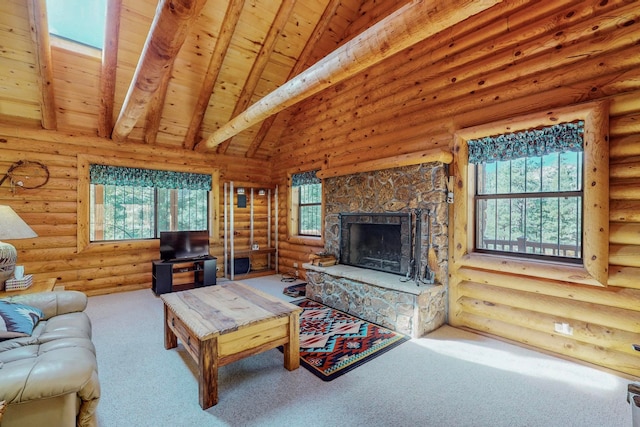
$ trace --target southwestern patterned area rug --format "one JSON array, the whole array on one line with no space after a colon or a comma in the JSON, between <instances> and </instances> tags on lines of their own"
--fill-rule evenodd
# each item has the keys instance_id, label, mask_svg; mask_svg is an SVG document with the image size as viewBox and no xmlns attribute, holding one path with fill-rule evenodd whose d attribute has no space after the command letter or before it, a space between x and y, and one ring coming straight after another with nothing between
<instances>
[{"instance_id":1,"label":"southwestern patterned area rug","mask_svg":"<svg viewBox=\"0 0 640 427\"><path fill-rule=\"evenodd\" d=\"M303 311L300 315L300 350L301 364L306 368L324 381L330 381L336 378L408 340L407 336L361 319L319 303L305 298L291 302L301 307Z\"/></svg>"}]
</instances>

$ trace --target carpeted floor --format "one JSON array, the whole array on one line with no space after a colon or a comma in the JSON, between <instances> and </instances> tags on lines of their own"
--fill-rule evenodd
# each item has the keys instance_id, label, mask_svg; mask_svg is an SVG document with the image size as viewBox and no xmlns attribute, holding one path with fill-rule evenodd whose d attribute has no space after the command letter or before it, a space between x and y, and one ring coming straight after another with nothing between
<instances>
[{"instance_id":1,"label":"carpeted floor","mask_svg":"<svg viewBox=\"0 0 640 427\"><path fill-rule=\"evenodd\" d=\"M378 426L571 427L627 427L631 425L631 409L626 397L629 380L603 371L446 326L422 338L409 341L331 382L324 382L303 368L290 372L283 368L283 354L275 349L223 366L219 371L219 404L205 411L200 408L194 363L180 343L177 349L164 350L162 301L149 290L90 297L88 311L93 323L93 337L97 349L102 396L98 408L99 427L192 426ZM278 275L243 281L289 301L282 291L287 284L280 282Z\"/></svg>"}]
</instances>

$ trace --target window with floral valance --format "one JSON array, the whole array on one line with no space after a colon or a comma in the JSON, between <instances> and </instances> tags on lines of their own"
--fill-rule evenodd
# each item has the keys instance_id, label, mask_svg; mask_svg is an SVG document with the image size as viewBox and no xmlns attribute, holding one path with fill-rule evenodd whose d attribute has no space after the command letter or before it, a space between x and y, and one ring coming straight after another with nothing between
<instances>
[{"instance_id":1,"label":"window with floral valance","mask_svg":"<svg viewBox=\"0 0 640 427\"><path fill-rule=\"evenodd\" d=\"M158 238L161 231L209 230L210 225L210 193L212 189L212 176L208 174L95 164L89 164L90 204L90 241L103 241Z\"/></svg>"},{"instance_id":2,"label":"window with floral valance","mask_svg":"<svg viewBox=\"0 0 640 427\"><path fill-rule=\"evenodd\" d=\"M320 237L322 230L322 188L321 179L317 177L317 170L313 170L300 173L291 174L291 201L290 229L292 235L299 236Z\"/></svg>"},{"instance_id":3,"label":"window with floral valance","mask_svg":"<svg viewBox=\"0 0 640 427\"><path fill-rule=\"evenodd\" d=\"M457 231L450 245L456 260L487 269L587 285L607 286L609 243L609 183L608 162L609 105L606 100L538 112L461 129L455 133L453 147L456 182L454 189L454 226Z\"/></svg>"}]
</instances>

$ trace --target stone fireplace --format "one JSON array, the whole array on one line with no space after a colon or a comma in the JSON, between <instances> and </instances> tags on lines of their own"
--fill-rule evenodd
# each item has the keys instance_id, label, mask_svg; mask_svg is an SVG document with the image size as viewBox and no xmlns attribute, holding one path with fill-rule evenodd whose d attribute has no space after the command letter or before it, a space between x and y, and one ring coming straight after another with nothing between
<instances>
[{"instance_id":1,"label":"stone fireplace","mask_svg":"<svg viewBox=\"0 0 640 427\"><path fill-rule=\"evenodd\" d=\"M334 254L340 261L339 266L319 267L305 264L307 280L307 297L370 321L417 338L441 326L446 318L448 207L446 200L447 171L444 164L437 162L324 179L323 184L325 195L325 251ZM428 283L415 279L412 268L418 269L420 278L426 266L429 245L433 246L438 262L436 269L436 283ZM423 225L416 235L416 222ZM348 243L340 239L348 233ZM414 252L417 243L420 254ZM421 221L414 220L418 214ZM394 247L393 254L387 250Z\"/></svg>"}]
</instances>

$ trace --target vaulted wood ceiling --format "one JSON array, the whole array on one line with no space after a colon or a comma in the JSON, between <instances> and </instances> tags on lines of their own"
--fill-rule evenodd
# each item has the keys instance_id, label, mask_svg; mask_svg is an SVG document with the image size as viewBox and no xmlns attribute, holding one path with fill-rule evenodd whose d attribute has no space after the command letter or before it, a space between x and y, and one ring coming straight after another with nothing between
<instances>
[{"instance_id":1,"label":"vaulted wood ceiling","mask_svg":"<svg viewBox=\"0 0 640 427\"><path fill-rule=\"evenodd\" d=\"M1 120L66 132L97 135L123 142L211 150L235 156L269 159L291 114L286 108L305 98L299 87L317 79L316 92L335 83L339 66L342 79L349 76L338 57L363 47L367 56L381 59L390 54L389 44L401 46L405 40L425 37L491 5L492 1L466 2L468 11L459 12L446 1L433 1L430 9L420 6L424 15L444 8L448 20L442 20L442 26L416 25L406 19L416 13L405 13L402 19L404 34L390 30L384 37L396 37L373 45L367 41L350 41L400 8L424 2L361 0L108 0L105 48L101 51L48 36L45 0L3 0L0 4L0 60L0 116ZM264 103L259 113L249 117L246 109L260 102ZM362 69L368 65L362 57L346 59ZM312 73L307 77L304 72L314 66L327 74ZM280 87L285 96L266 98Z\"/></svg>"}]
</instances>

